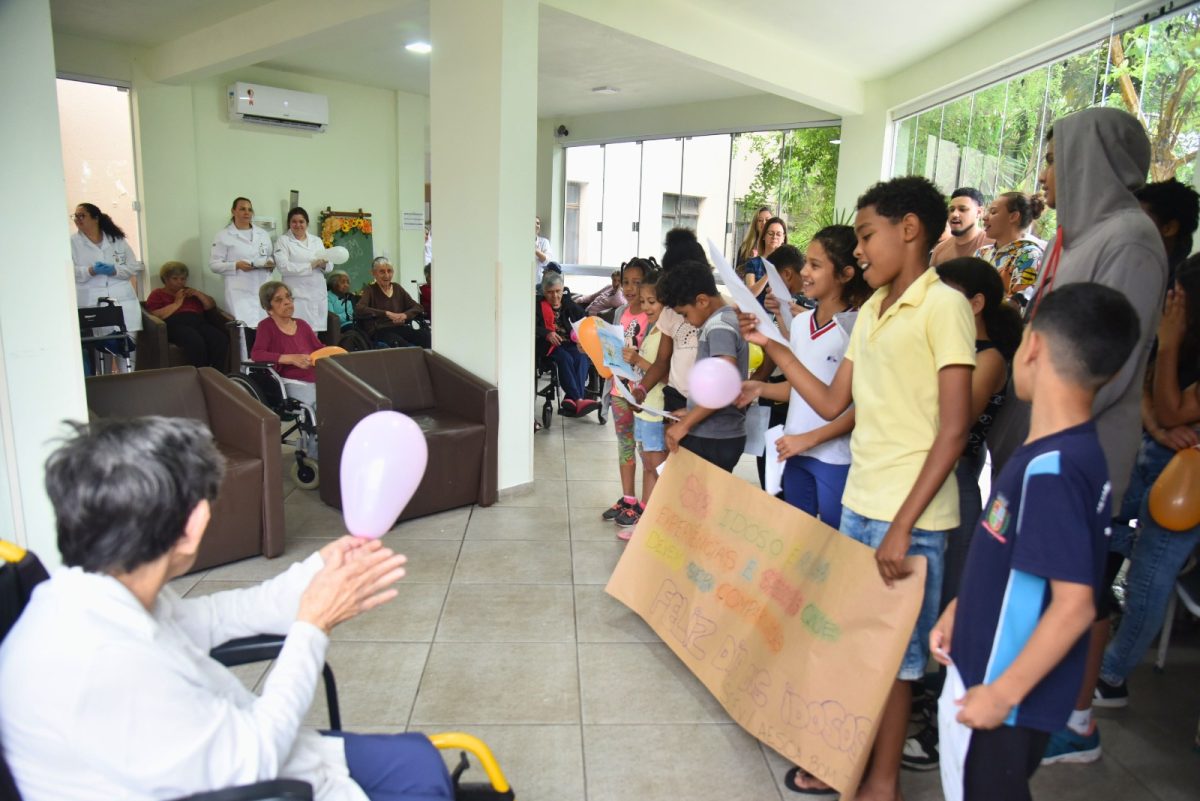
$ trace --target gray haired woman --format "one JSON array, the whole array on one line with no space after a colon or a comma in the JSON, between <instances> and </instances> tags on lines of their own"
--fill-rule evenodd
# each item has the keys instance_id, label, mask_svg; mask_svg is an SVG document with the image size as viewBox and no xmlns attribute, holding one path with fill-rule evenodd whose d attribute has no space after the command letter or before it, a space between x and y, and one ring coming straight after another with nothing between
<instances>
[{"instance_id":1,"label":"gray haired woman","mask_svg":"<svg viewBox=\"0 0 1200 801\"><path fill-rule=\"evenodd\" d=\"M585 317L585 312L573 299L566 295L562 275L548 270L541 281L542 293L536 304L535 325L537 354L539 358L549 357L556 365L565 397L558 413L566 416L580 416L599 408L599 402L586 398L585 388L587 384L589 360L573 339L572 323Z\"/></svg>"},{"instance_id":2,"label":"gray haired woman","mask_svg":"<svg viewBox=\"0 0 1200 801\"><path fill-rule=\"evenodd\" d=\"M146 310L166 324L167 340L182 350L188 363L196 367L210 366L224 372L227 368L229 338L221 328L209 322L205 312L214 308L215 303L212 297L188 285L189 270L186 264L178 261L167 261L158 271L164 287L153 289L145 303Z\"/></svg>"}]
</instances>

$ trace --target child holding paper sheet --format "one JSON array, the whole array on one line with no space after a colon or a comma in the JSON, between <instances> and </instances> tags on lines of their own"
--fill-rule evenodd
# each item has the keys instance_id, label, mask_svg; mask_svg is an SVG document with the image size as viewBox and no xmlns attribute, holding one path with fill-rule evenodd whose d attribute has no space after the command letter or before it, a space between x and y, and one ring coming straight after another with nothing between
<instances>
[{"instance_id":1,"label":"child holding paper sheet","mask_svg":"<svg viewBox=\"0 0 1200 801\"><path fill-rule=\"evenodd\" d=\"M1120 369L1138 342L1138 314L1123 294L1097 283L1074 283L1045 296L1025 333L1012 365L1016 396L1032 403L1029 439L1012 454L993 485L992 497L973 534L959 596L947 608L930 635L930 649L966 690L956 698L949 679L939 706L944 791L947 799L1031 799L1028 782L1043 758L1049 738L1068 722L1083 678L1096 600L1103 589L1111 516L1111 483L1092 412L1095 395Z\"/></svg>"},{"instance_id":2,"label":"child holding paper sheet","mask_svg":"<svg viewBox=\"0 0 1200 801\"><path fill-rule=\"evenodd\" d=\"M623 515L627 518L638 510L638 500L635 488L636 470L634 424L634 409L619 393L614 384L611 393L610 402L617 443L619 471L623 495L608 509L602 513L602 519L613 522ZM639 287L651 269L651 263L645 259L633 258L621 266L622 293L629 302L615 310L614 321L624 332L624 346L636 348L640 346L648 328L646 315L641 306Z\"/></svg>"},{"instance_id":3,"label":"child holding paper sheet","mask_svg":"<svg viewBox=\"0 0 1200 801\"><path fill-rule=\"evenodd\" d=\"M649 382L648 372L661 352L669 359L673 343L658 327L657 323L663 307L657 296L658 275L650 274L643 281L639 290L642 309L646 315L648 330L639 349L629 347L622 353L627 362L648 375L633 386L644 399L640 404L646 409L638 409L635 414L634 433L642 464L642 497L636 508L623 510L615 521L620 528L617 538L627 542L647 503L658 479L658 468L666 459L665 428L663 417L645 410L663 410L663 381Z\"/></svg>"},{"instance_id":4,"label":"child holding paper sheet","mask_svg":"<svg viewBox=\"0 0 1200 801\"><path fill-rule=\"evenodd\" d=\"M922 677L928 657L928 634L938 616L945 534L958 525L958 501L953 469L967 441L971 376L974 365L975 322L964 295L942 283L929 266L928 254L946 224L947 206L942 194L927 178L903 177L876 184L858 199L855 229L858 245L854 253L874 294L861 307L846 352L829 385L813 374L785 348L759 330L758 314L741 314L742 335L765 346L787 373L799 396L824 420L836 419L854 403L856 418L850 445L851 463L844 492L840 531L875 550L879 573L888 586L912 574L906 558L917 555L926 559L923 602L914 631L879 721L870 766L856 798L889 801L900 798L899 773L911 706L912 682Z\"/></svg>"},{"instance_id":5,"label":"child holding paper sheet","mask_svg":"<svg viewBox=\"0 0 1200 801\"><path fill-rule=\"evenodd\" d=\"M800 364L825 383L832 382L847 348L853 323L853 312L871 293L854 256L856 237L851 226L835 225L817 231L808 247L804 266L798 271L805 296L817 302L816 309L804 312L791 321L790 342L795 359L785 362L782 373L789 378ZM743 402L755 397L778 401L789 400L784 436L777 441L777 452L766 456L784 462L783 488L784 500L836 529L840 524L843 492L850 466L850 432L854 426L855 412L851 408L830 423L817 414L790 384L746 381L743 388Z\"/></svg>"}]
</instances>

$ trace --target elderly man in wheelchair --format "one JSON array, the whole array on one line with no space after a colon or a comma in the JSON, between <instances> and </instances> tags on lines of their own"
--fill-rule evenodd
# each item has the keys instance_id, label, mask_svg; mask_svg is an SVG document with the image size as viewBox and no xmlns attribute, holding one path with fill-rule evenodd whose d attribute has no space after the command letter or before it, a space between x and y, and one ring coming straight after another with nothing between
<instances>
[{"instance_id":1,"label":"elderly man in wheelchair","mask_svg":"<svg viewBox=\"0 0 1200 801\"><path fill-rule=\"evenodd\" d=\"M301 723L313 699L333 627L395 598L394 583L404 576L405 558L375 541L344 537L258 586L183 600L167 583L191 568L208 522L224 465L205 426L195 420L154 417L104 420L80 426L47 461L46 485L57 514L58 541L65 567L39 585L0 648L0 735L5 759L24 801L59 799L168 799L266 780L303 780L318 799L389 801L456 798L456 787L431 739L419 734L360 735L302 729ZM209 652L226 640L264 632L285 634L274 668L257 697ZM302 798L311 796L281 794L236 797Z\"/></svg>"}]
</instances>

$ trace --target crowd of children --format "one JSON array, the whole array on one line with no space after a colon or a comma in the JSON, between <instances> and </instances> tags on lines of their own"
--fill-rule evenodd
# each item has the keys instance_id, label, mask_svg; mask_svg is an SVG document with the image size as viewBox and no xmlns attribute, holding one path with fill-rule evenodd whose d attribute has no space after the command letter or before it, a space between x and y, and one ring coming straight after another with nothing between
<instances>
[{"instance_id":1,"label":"crowd of children","mask_svg":"<svg viewBox=\"0 0 1200 801\"><path fill-rule=\"evenodd\" d=\"M1039 763L1094 760L1100 751L1090 706L1126 704L1125 679L1154 638L1176 576L1200 538L1200 529L1168 534L1151 518L1147 490L1175 451L1200 442L1200 256L1184 262L1197 221L1195 191L1143 189L1150 151L1136 119L1113 109L1091 109L1061 118L1053 128L1040 182L1060 224L1044 264L1007 270L993 260L950 255L931 268L931 254L947 226L947 200L929 180L909 176L874 185L858 199L854 226L826 226L786 266L788 288L814 307L781 324L788 346L761 332L759 317L727 304L693 235L672 231L662 273L629 263L622 272L624 358L644 376L633 388L636 405L614 396L623 497L605 515L628 527L637 522L666 454L682 447L731 472L746 446L745 405L760 399L787 403L784 433L770 457L785 461L782 498L875 550L879 573L888 585L908 577L907 556L924 556L927 566L921 611L881 719L858 799L898 799L900 768L937 768L938 722L908 739L914 682L924 681L930 653L964 683L954 712L940 724L973 729L956 798L1030 798L1029 780ZM757 344L782 382L748 380L734 405L707 409L688 398L686 376L696 359L723 358L748 377L748 347ZM1112 567L1132 555L1125 621L1106 650ZM1040 213L1042 201L1006 193L990 211L1019 233ZM789 787L804 793L832 792L797 767L788 776ZM980 502L979 481L990 448L995 479L986 505ZM1122 520L1140 520L1138 535L1112 536L1112 520ZM634 444L643 455L642 497L634 497ZM1024 316L1007 298L1029 288ZM1158 359L1143 384L1155 331ZM675 414L676 421L637 411L638 405ZM771 310L796 299L767 297ZM768 249L788 262L788 245ZM1138 429L1146 429L1135 468ZM1169 253L1174 289L1167 295Z\"/></svg>"}]
</instances>

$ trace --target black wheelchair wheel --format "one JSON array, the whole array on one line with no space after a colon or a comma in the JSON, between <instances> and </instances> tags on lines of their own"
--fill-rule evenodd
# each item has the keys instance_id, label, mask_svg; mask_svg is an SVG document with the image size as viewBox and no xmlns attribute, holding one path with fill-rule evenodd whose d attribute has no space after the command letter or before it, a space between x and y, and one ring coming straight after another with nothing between
<instances>
[{"instance_id":1,"label":"black wheelchair wheel","mask_svg":"<svg viewBox=\"0 0 1200 801\"><path fill-rule=\"evenodd\" d=\"M236 373L227 376L232 383L244 391L255 400L265 405L263 396L254 382L245 375L240 373Z\"/></svg>"},{"instance_id":2,"label":"black wheelchair wheel","mask_svg":"<svg viewBox=\"0 0 1200 801\"><path fill-rule=\"evenodd\" d=\"M350 330L343 333L342 334L338 344L348 352L359 352L373 349L370 342L361 332L355 330Z\"/></svg>"},{"instance_id":3,"label":"black wheelchair wheel","mask_svg":"<svg viewBox=\"0 0 1200 801\"><path fill-rule=\"evenodd\" d=\"M551 405L548 403L543 405L542 414L542 424L544 430L549 430L552 422L553 410Z\"/></svg>"},{"instance_id":4,"label":"black wheelchair wheel","mask_svg":"<svg viewBox=\"0 0 1200 801\"><path fill-rule=\"evenodd\" d=\"M291 468L291 478L299 488L307 490L316 489L319 485L319 472L316 461L306 457L297 457Z\"/></svg>"}]
</instances>

